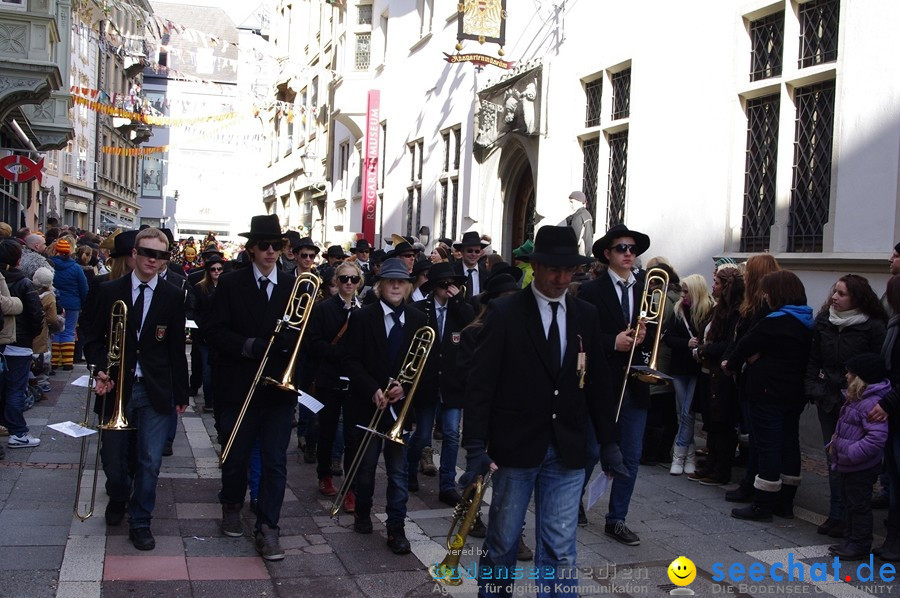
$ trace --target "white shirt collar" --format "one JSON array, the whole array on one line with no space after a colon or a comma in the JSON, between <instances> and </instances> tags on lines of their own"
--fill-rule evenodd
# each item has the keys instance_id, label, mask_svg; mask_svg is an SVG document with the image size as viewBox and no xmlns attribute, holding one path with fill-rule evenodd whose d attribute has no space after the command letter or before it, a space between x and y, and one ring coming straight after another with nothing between
<instances>
[{"instance_id":1,"label":"white shirt collar","mask_svg":"<svg viewBox=\"0 0 900 598\"><path fill-rule=\"evenodd\" d=\"M559 297L554 299L546 296L537 289L535 284L531 283L530 287L538 303L539 310L549 306L550 302L557 302L564 313L566 309L566 300L567 290Z\"/></svg>"},{"instance_id":2,"label":"white shirt collar","mask_svg":"<svg viewBox=\"0 0 900 598\"><path fill-rule=\"evenodd\" d=\"M630 288L636 281L633 272L629 271L629 275L627 279L621 277L611 269L608 269L608 273L614 285L618 287L618 282L621 281L626 283L626 287Z\"/></svg>"},{"instance_id":3,"label":"white shirt collar","mask_svg":"<svg viewBox=\"0 0 900 598\"><path fill-rule=\"evenodd\" d=\"M136 292L141 284L147 284L151 291L155 291L159 278L158 274L154 275L152 279L146 283L144 283L137 277L132 270L131 277L131 281L132 291Z\"/></svg>"},{"instance_id":4,"label":"white shirt collar","mask_svg":"<svg viewBox=\"0 0 900 598\"><path fill-rule=\"evenodd\" d=\"M251 265L253 272L254 280L258 282L260 278L264 276L255 263L252 263ZM274 285L277 285L277 268L273 268L269 275L265 277Z\"/></svg>"}]
</instances>

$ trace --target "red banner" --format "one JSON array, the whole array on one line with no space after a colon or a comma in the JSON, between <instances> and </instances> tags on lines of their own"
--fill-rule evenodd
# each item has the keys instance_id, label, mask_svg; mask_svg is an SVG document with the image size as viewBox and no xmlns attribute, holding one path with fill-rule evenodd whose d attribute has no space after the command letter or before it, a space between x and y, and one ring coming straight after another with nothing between
<instances>
[{"instance_id":1,"label":"red banner","mask_svg":"<svg viewBox=\"0 0 900 598\"><path fill-rule=\"evenodd\" d=\"M374 244L377 203L378 174L380 123L380 90L369 90L368 97L366 118L364 163L363 174L363 198L362 235L370 244Z\"/></svg>"}]
</instances>

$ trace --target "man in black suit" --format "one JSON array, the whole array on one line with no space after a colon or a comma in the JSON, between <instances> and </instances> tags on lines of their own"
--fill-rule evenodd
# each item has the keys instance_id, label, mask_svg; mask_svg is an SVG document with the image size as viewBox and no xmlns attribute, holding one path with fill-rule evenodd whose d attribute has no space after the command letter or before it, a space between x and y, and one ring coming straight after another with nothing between
<instances>
[{"instance_id":1,"label":"man in black suit","mask_svg":"<svg viewBox=\"0 0 900 598\"><path fill-rule=\"evenodd\" d=\"M132 477L128 465L129 433L124 431L105 431L101 450L107 482L106 487L110 500L106 513L107 524L117 525L123 519L127 505L131 540L138 550L152 550L156 543L149 528L155 503L157 480L171 411L183 412L188 403L188 386L184 336L185 315L183 295L172 286L161 282L158 276L159 264L169 258L167 238L158 228L147 228L137 235L133 251L135 266L131 274L102 284L98 292L96 313L90 320L84 351L88 361L98 367L96 395L110 394L104 421L112 414L116 385L108 370L109 321L113 305L118 300L124 301L128 309L124 337L125 351L113 376L121 375L124 412L138 439L134 444L136 468Z\"/></svg>"},{"instance_id":2,"label":"man in black suit","mask_svg":"<svg viewBox=\"0 0 900 598\"><path fill-rule=\"evenodd\" d=\"M577 582L576 537L579 501L584 475L591 421L598 441L603 447L603 467L621 475L621 457L616 442L614 419L615 403L609 390L613 385L601 344L598 316L592 305L566 294L575 269L589 260L579 254L572 228L546 226L538 230L531 259L535 279L530 287L493 301L478 339L466 388L464 433L469 462L482 462L474 468L484 471L488 462L495 471L487 534L479 566L479 595L511 596L514 581L502 586L498 579L512 579L509 568L515 565L521 530L532 494L535 498L536 540L535 565L542 575L540 582L572 593Z\"/></svg>"},{"instance_id":3,"label":"man in black suit","mask_svg":"<svg viewBox=\"0 0 900 598\"><path fill-rule=\"evenodd\" d=\"M240 235L248 238L246 249L251 265L220 276L205 335L209 344L217 348L217 361L213 365L213 375L218 384L215 390L217 406L221 409L219 422L222 442L230 438L237 422L237 418L268 346L277 322L284 314L293 290L294 277L278 270L275 266L284 243L277 215L253 216L250 231ZM248 485L248 467L254 443L259 440L262 471L259 486L254 539L256 550L265 560L282 560L285 554L279 543L279 519L286 486L286 452L290 441L292 415L297 403L297 395L261 381L257 385L228 455L222 466L222 487L219 496L223 511L222 530L225 535L237 537L244 535L240 515ZM296 340L294 332L285 331L272 341L263 375L280 379L289 361L287 352Z\"/></svg>"},{"instance_id":4,"label":"man in black suit","mask_svg":"<svg viewBox=\"0 0 900 598\"><path fill-rule=\"evenodd\" d=\"M441 405L439 428L443 433L439 474L439 501L454 507L460 499L456 484L456 465L459 446L459 433L464 396L466 372L457 366L462 331L474 318L474 310L459 291L465 278L456 274L449 263L436 263L429 269L428 278L420 289L428 296L413 306L426 314L428 325L436 331L437 337L426 366L431 374L427 383L420 384L416 405L416 428L410 438L407 458L409 487L410 491L418 490L417 468L424 449L430 442L437 404ZM427 456L430 463L430 451Z\"/></svg>"},{"instance_id":5,"label":"man in black suit","mask_svg":"<svg viewBox=\"0 0 900 598\"><path fill-rule=\"evenodd\" d=\"M453 248L461 253L461 260L454 263L456 273L466 278L466 299L471 299L483 291L489 273L481 259L484 249L488 244L482 240L478 232L470 231L464 234L460 242L454 244Z\"/></svg>"},{"instance_id":6,"label":"man in black suit","mask_svg":"<svg viewBox=\"0 0 900 598\"><path fill-rule=\"evenodd\" d=\"M379 300L352 313L344 340L348 349L347 374L350 380L352 399L345 404L345 416L354 424L369 426L376 409L384 410L390 408L380 420L378 431L387 432L395 422L393 412L400 413L402 401L409 390L395 381L416 331L427 323L426 315L405 303L413 287L406 264L400 258L390 258L383 263L373 291ZM408 494L405 449L403 445L374 436L361 460L354 488L356 496L354 531L364 534L372 533L371 512L377 462L382 451L388 477L386 513L387 543L394 554L408 554L411 549L404 530ZM352 441L347 444L359 446L357 442Z\"/></svg>"},{"instance_id":7,"label":"man in black suit","mask_svg":"<svg viewBox=\"0 0 900 598\"><path fill-rule=\"evenodd\" d=\"M646 326L637 327L644 285L643 278L634 274L635 258L649 249L650 239L646 234L630 230L624 225L616 225L593 244L592 251L596 258L609 266L608 273L582 285L578 297L595 305L599 312L602 332L601 339L603 349L609 359L614 376L614 387L616 392L620 391L632 346L637 342L632 365L646 365L641 345L646 337ZM625 522L638 471L650 399L648 385L630 376L627 383L617 425L624 463L629 475L614 480L610 493L609 511L606 516L605 533L623 544L633 546L639 545L640 538L626 526Z\"/></svg>"}]
</instances>

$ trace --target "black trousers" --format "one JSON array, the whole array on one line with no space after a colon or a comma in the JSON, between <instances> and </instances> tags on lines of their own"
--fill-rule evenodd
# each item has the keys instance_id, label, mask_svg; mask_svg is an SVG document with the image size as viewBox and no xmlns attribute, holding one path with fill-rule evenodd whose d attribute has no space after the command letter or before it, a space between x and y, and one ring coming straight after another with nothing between
<instances>
[{"instance_id":1,"label":"black trousers","mask_svg":"<svg viewBox=\"0 0 900 598\"><path fill-rule=\"evenodd\" d=\"M870 551L873 539L873 518L871 504L873 488L881 469L880 464L865 470L840 474L841 493L844 506L844 519L848 532L847 541L851 548L864 552Z\"/></svg>"},{"instance_id":2,"label":"black trousers","mask_svg":"<svg viewBox=\"0 0 900 598\"><path fill-rule=\"evenodd\" d=\"M325 405L318 413L318 439L316 448L317 454L317 473L318 479L331 476L331 471L333 448L342 407L345 399L350 394L346 391L322 388L317 390L317 399ZM344 450L345 469L349 467L354 453ZM344 439L349 438L350 433L348 429L349 423L346 417L344 423Z\"/></svg>"}]
</instances>

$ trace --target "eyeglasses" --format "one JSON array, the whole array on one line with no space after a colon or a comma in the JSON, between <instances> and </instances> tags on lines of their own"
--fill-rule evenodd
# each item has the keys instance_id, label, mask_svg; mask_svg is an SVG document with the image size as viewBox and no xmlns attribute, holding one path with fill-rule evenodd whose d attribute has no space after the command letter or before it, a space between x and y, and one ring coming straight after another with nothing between
<instances>
[{"instance_id":1,"label":"eyeglasses","mask_svg":"<svg viewBox=\"0 0 900 598\"><path fill-rule=\"evenodd\" d=\"M220 267L213 267L208 269L211 272L222 272L224 268Z\"/></svg>"},{"instance_id":2,"label":"eyeglasses","mask_svg":"<svg viewBox=\"0 0 900 598\"><path fill-rule=\"evenodd\" d=\"M621 243L611 247L615 252L622 254L629 252L632 254L636 254L637 244L629 244Z\"/></svg>"},{"instance_id":3,"label":"eyeglasses","mask_svg":"<svg viewBox=\"0 0 900 598\"><path fill-rule=\"evenodd\" d=\"M316 253L300 253L298 254L301 259L313 259L316 257Z\"/></svg>"},{"instance_id":4,"label":"eyeglasses","mask_svg":"<svg viewBox=\"0 0 900 598\"><path fill-rule=\"evenodd\" d=\"M465 249L465 253L469 253L473 254L482 252L482 249L479 247L471 247Z\"/></svg>"},{"instance_id":5,"label":"eyeglasses","mask_svg":"<svg viewBox=\"0 0 900 598\"><path fill-rule=\"evenodd\" d=\"M351 282L354 284L358 284L361 279L359 276L353 275L340 275L337 277L341 284L345 284Z\"/></svg>"},{"instance_id":6,"label":"eyeglasses","mask_svg":"<svg viewBox=\"0 0 900 598\"><path fill-rule=\"evenodd\" d=\"M280 251L284 245L284 240L263 240L257 242L256 246L262 251L266 251L270 249L270 248L276 251Z\"/></svg>"},{"instance_id":7,"label":"eyeglasses","mask_svg":"<svg viewBox=\"0 0 900 598\"><path fill-rule=\"evenodd\" d=\"M415 258L415 253L405 253L398 256L401 258L406 259L411 259Z\"/></svg>"},{"instance_id":8,"label":"eyeglasses","mask_svg":"<svg viewBox=\"0 0 900 598\"><path fill-rule=\"evenodd\" d=\"M157 250L149 248L142 247L135 248L137 255L147 258L150 258L160 260L169 260L171 256L170 252L166 251Z\"/></svg>"}]
</instances>

